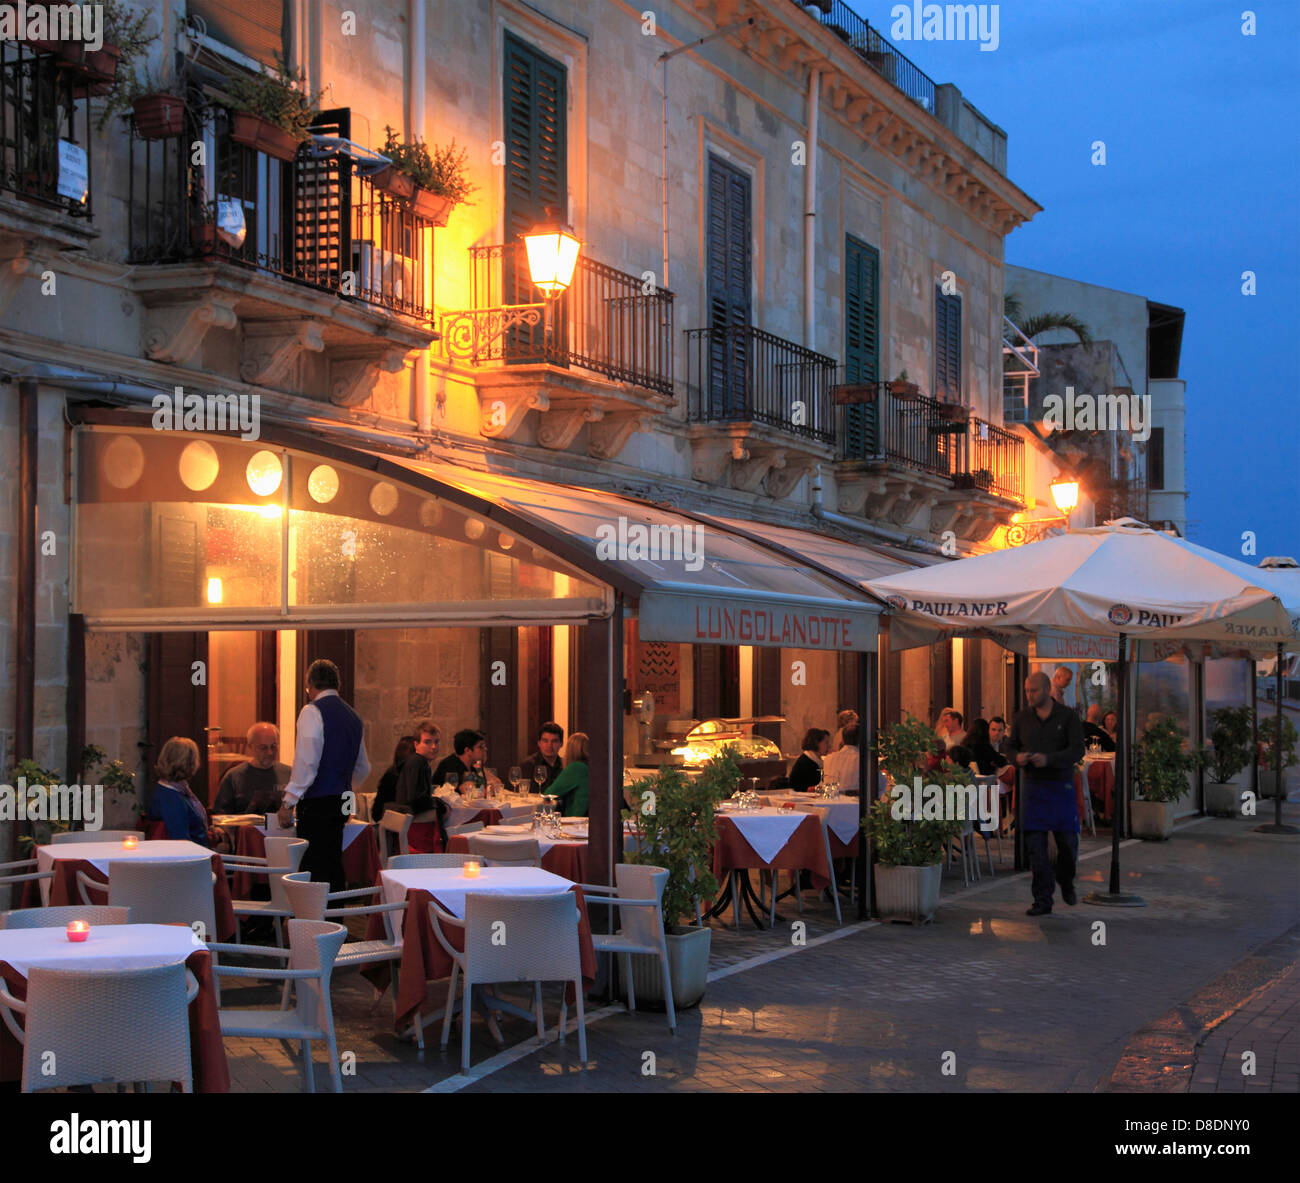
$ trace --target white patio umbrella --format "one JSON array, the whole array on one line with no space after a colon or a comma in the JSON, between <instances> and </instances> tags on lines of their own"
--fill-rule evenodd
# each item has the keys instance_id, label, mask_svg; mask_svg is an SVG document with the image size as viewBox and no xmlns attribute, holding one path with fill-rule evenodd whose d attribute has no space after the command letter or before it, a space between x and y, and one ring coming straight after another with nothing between
<instances>
[{"instance_id":1,"label":"white patio umbrella","mask_svg":"<svg viewBox=\"0 0 1300 1183\"><path fill-rule=\"evenodd\" d=\"M928 625L941 635L1018 635L1047 631L1118 637L1120 719L1126 719L1128 687L1128 641L1145 640L1207 645L1223 651L1291 641L1297 634L1291 615L1265 580L1265 573L1181 539L1127 520L1051 537L1028 545L868 581L865 586L888 604L892 612L916 627ZM1141 905L1141 899L1119 893L1119 824L1113 834L1110 891L1089 897L1093 902ZM1126 735L1121 728L1116 761L1117 797L1127 810Z\"/></svg>"},{"instance_id":2,"label":"white patio umbrella","mask_svg":"<svg viewBox=\"0 0 1300 1183\"><path fill-rule=\"evenodd\" d=\"M1275 591L1292 617L1293 630L1300 632L1300 567L1292 557L1267 557L1260 563L1259 578L1263 584ZM1295 649L1279 641L1276 646L1274 672L1276 679L1276 720L1277 734L1280 740L1283 719L1284 651L1288 648ZM1256 827L1259 832L1275 834L1294 834L1299 832L1296 827L1282 824L1281 817L1283 794L1283 770L1279 768L1274 820Z\"/></svg>"}]
</instances>

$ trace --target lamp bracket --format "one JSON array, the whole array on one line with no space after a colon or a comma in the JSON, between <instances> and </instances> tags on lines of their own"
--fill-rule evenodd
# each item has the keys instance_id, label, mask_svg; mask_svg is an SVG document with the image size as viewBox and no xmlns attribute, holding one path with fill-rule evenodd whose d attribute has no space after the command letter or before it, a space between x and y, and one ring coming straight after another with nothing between
<instances>
[{"instance_id":1,"label":"lamp bracket","mask_svg":"<svg viewBox=\"0 0 1300 1183\"><path fill-rule=\"evenodd\" d=\"M483 361L501 359L502 354L498 344L507 331L520 326L535 326L542 320L546 307L546 303L536 303L454 311L441 314L441 332L445 352L450 359L471 361L476 364Z\"/></svg>"}]
</instances>

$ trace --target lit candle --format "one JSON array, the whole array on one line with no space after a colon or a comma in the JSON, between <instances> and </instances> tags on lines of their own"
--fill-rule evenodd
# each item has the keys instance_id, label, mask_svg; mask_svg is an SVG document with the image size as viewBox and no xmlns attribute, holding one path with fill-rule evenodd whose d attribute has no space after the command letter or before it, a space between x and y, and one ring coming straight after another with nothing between
<instances>
[{"instance_id":1,"label":"lit candle","mask_svg":"<svg viewBox=\"0 0 1300 1183\"><path fill-rule=\"evenodd\" d=\"M468 861L463 866L463 873L465 878L474 878L479 877L481 868L479 863L475 861Z\"/></svg>"},{"instance_id":2,"label":"lit candle","mask_svg":"<svg viewBox=\"0 0 1300 1183\"><path fill-rule=\"evenodd\" d=\"M73 920L67 926L66 933L68 941L77 942L83 942L87 940L90 929L89 922L82 920Z\"/></svg>"},{"instance_id":3,"label":"lit candle","mask_svg":"<svg viewBox=\"0 0 1300 1183\"><path fill-rule=\"evenodd\" d=\"M136 835L126 835L123 840L123 845L125 849L133 849L137 848L139 841L139 837Z\"/></svg>"}]
</instances>

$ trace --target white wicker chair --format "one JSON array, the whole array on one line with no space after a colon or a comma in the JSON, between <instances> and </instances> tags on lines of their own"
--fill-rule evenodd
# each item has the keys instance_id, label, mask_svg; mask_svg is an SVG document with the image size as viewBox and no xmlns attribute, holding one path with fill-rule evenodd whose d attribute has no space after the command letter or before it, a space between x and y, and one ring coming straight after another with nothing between
<instances>
[{"instance_id":1,"label":"white wicker chair","mask_svg":"<svg viewBox=\"0 0 1300 1183\"><path fill-rule=\"evenodd\" d=\"M22 1091L95 1084L149 1081L179 1081L185 1093L193 1090L188 1006L198 993L198 982L180 962L158 968L84 971L32 967L28 975L26 1001L16 1000L0 985L0 1013L12 1033L24 1046ZM21 1027L15 1022L14 1014L25 1016Z\"/></svg>"},{"instance_id":2,"label":"white wicker chair","mask_svg":"<svg viewBox=\"0 0 1300 1183\"><path fill-rule=\"evenodd\" d=\"M448 836L461 835L466 835L478 832L485 828L484 823L480 822L471 822L457 826L447 827L446 832Z\"/></svg>"},{"instance_id":3,"label":"white wicker chair","mask_svg":"<svg viewBox=\"0 0 1300 1183\"><path fill-rule=\"evenodd\" d=\"M580 1057L585 1067L587 1057L577 898L571 891L542 895L517 895L471 892L465 896L466 916L463 921L451 916L434 901L429 904L435 935L453 961L441 1040L442 1048L447 1048L458 980L463 980L462 1028L462 1072L468 1072L470 1065L469 1035L472 988L476 985L501 982L534 982L538 1039L545 1038L541 984L544 980L575 984ZM452 927L464 930L464 951L457 950L444 932ZM568 1005L562 993L559 1038L564 1039ZM504 922L505 943L496 943L495 923Z\"/></svg>"},{"instance_id":4,"label":"white wicker chair","mask_svg":"<svg viewBox=\"0 0 1300 1183\"><path fill-rule=\"evenodd\" d=\"M37 881L45 879L53 879L54 871L36 871L37 860L33 859L20 860L12 862L0 863L0 888L28 881Z\"/></svg>"},{"instance_id":5,"label":"white wicker chair","mask_svg":"<svg viewBox=\"0 0 1300 1183\"><path fill-rule=\"evenodd\" d=\"M300 1041L305 1092L316 1091L310 1042L321 1039L326 1041L333 1092L342 1092L341 1078L329 990L330 980L336 957L347 935L343 925L322 921L292 919L287 922L289 949L238 945L215 945L214 950L251 956L288 958L288 968L267 970L259 967L214 965L214 972L224 977L268 978L294 984L294 1008L221 1010L219 1014L223 1036Z\"/></svg>"},{"instance_id":6,"label":"white wicker chair","mask_svg":"<svg viewBox=\"0 0 1300 1183\"><path fill-rule=\"evenodd\" d=\"M52 833L51 838L51 844L101 842L120 842L129 835L143 840L141 832L134 830L101 830L97 831L80 830Z\"/></svg>"},{"instance_id":7,"label":"white wicker chair","mask_svg":"<svg viewBox=\"0 0 1300 1183\"><path fill-rule=\"evenodd\" d=\"M474 854L458 853L418 853L393 856L389 859L388 869L433 868L457 867L477 858Z\"/></svg>"},{"instance_id":8,"label":"white wicker chair","mask_svg":"<svg viewBox=\"0 0 1300 1183\"><path fill-rule=\"evenodd\" d=\"M75 920L86 920L92 927L103 925L121 925L130 923L130 909L126 907L94 905L70 905L64 906L12 910L0 915L0 929L11 930L51 927L63 927Z\"/></svg>"},{"instance_id":9,"label":"white wicker chair","mask_svg":"<svg viewBox=\"0 0 1300 1183\"><path fill-rule=\"evenodd\" d=\"M615 868L616 887L582 884L582 889L588 903L617 902L621 926L616 934L592 933L595 951L618 954L621 958L628 994L628 1012L635 1012L635 996L632 969L632 954L647 954L659 958L662 969L665 1000L670 1031L676 1032L676 1020L662 912L662 901L669 875L666 869L646 865L618 864Z\"/></svg>"},{"instance_id":10,"label":"white wicker chair","mask_svg":"<svg viewBox=\"0 0 1300 1183\"><path fill-rule=\"evenodd\" d=\"M282 886L282 875L297 872L309 844L306 839L283 837L267 837L265 841L267 855L262 858L250 856L223 856L223 867L229 872L239 871L250 874L267 876L271 898L267 900L231 900L237 924L244 918L266 917L273 919L277 945L283 945L281 921L292 916L293 912Z\"/></svg>"},{"instance_id":11,"label":"white wicker chair","mask_svg":"<svg viewBox=\"0 0 1300 1183\"><path fill-rule=\"evenodd\" d=\"M500 808L503 825L513 822L529 821L533 818L536 808L533 804L503 804Z\"/></svg>"},{"instance_id":12,"label":"white wicker chair","mask_svg":"<svg viewBox=\"0 0 1300 1183\"><path fill-rule=\"evenodd\" d=\"M109 905L130 907L133 923L141 924L183 923L192 927L201 924L201 939L211 942L217 936L213 887L216 878L208 855L191 858L172 860L124 859L108 861L109 881L107 886L82 872L77 875L82 901L87 904L95 903L88 897L88 890L102 894L107 890Z\"/></svg>"},{"instance_id":13,"label":"white wicker chair","mask_svg":"<svg viewBox=\"0 0 1300 1183\"><path fill-rule=\"evenodd\" d=\"M387 868L390 855L389 842L389 835L396 835L399 853L403 855L409 854L409 831L413 818L411 814L398 811L390 805L385 810L378 823L377 834L381 866Z\"/></svg>"},{"instance_id":14,"label":"white wicker chair","mask_svg":"<svg viewBox=\"0 0 1300 1183\"><path fill-rule=\"evenodd\" d=\"M481 836L471 835L468 840L470 854L482 860L486 866L501 867L541 867L540 843L536 838L523 838L512 840L484 840Z\"/></svg>"}]
</instances>

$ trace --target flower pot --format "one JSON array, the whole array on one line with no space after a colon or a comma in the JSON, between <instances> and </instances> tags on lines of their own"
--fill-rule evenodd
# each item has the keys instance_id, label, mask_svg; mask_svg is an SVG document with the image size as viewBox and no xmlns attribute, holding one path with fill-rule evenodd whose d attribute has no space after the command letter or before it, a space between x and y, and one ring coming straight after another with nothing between
<instances>
[{"instance_id":1,"label":"flower pot","mask_svg":"<svg viewBox=\"0 0 1300 1183\"><path fill-rule=\"evenodd\" d=\"M273 124L249 112L232 112L230 136L235 142L246 145L284 162L290 162L295 158L300 141Z\"/></svg>"},{"instance_id":2,"label":"flower pot","mask_svg":"<svg viewBox=\"0 0 1300 1183\"><path fill-rule=\"evenodd\" d=\"M105 43L100 50L86 50L82 65L89 83L88 89L90 96L101 96L109 93L114 87L121 50L116 46Z\"/></svg>"},{"instance_id":3,"label":"flower pot","mask_svg":"<svg viewBox=\"0 0 1300 1183\"><path fill-rule=\"evenodd\" d=\"M417 188L415 181L407 175L399 171L391 163L372 176L371 181L374 186L397 200L408 202L414 198Z\"/></svg>"},{"instance_id":4,"label":"flower pot","mask_svg":"<svg viewBox=\"0 0 1300 1183\"><path fill-rule=\"evenodd\" d=\"M1172 836L1174 820L1174 802L1154 802L1142 800L1133 800L1130 805L1131 836L1148 840L1167 840Z\"/></svg>"},{"instance_id":5,"label":"flower pot","mask_svg":"<svg viewBox=\"0 0 1300 1183\"><path fill-rule=\"evenodd\" d=\"M216 227L214 223L199 223L191 226L191 239L199 254L210 254L215 253L217 240L216 235Z\"/></svg>"},{"instance_id":6,"label":"flower pot","mask_svg":"<svg viewBox=\"0 0 1300 1183\"><path fill-rule=\"evenodd\" d=\"M917 867L904 866L892 867L878 865L875 869L876 902L882 920L898 920L916 924L931 922L939 904L942 864L935 864L931 866Z\"/></svg>"},{"instance_id":7,"label":"flower pot","mask_svg":"<svg viewBox=\"0 0 1300 1183\"><path fill-rule=\"evenodd\" d=\"M1237 787L1233 784L1206 782L1204 786L1204 801L1206 813L1214 816L1225 817L1237 816L1240 808L1240 799Z\"/></svg>"},{"instance_id":8,"label":"flower pot","mask_svg":"<svg viewBox=\"0 0 1300 1183\"><path fill-rule=\"evenodd\" d=\"M430 221L437 227L446 227L453 202L448 198L417 186L413 200L413 209L417 215Z\"/></svg>"},{"instance_id":9,"label":"flower pot","mask_svg":"<svg viewBox=\"0 0 1300 1183\"><path fill-rule=\"evenodd\" d=\"M711 944L711 929L688 927L666 936L675 1011L697 1006L705 993ZM632 976L637 1006L652 1010L665 1010L662 970L658 958L646 955L632 955ZM626 983L622 990L626 997ZM621 960L618 969L622 974Z\"/></svg>"},{"instance_id":10,"label":"flower pot","mask_svg":"<svg viewBox=\"0 0 1300 1183\"><path fill-rule=\"evenodd\" d=\"M892 380L889 384L890 393L896 396L906 398L914 398L919 396L919 387L916 383L909 381Z\"/></svg>"},{"instance_id":11,"label":"flower pot","mask_svg":"<svg viewBox=\"0 0 1300 1183\"><path fill-rule=\"evenodd\" d=\"M940 421L950 423L957 423L966 424L969 418L969 408L960 404L940 402L936 406L936 412Z\"/></svg>"},{"instance_id":12,"label":"flower pot","mask_svg":"<svg viewBox=\"0 0 1300 1183\"><path fill-rule=\"evenodd\" d=\"M180 135L183 131L184 111L184 99L173 95L151 95L138 98L132 103L137 131L141 138L148 140L158 140Z\"/></svg>"},{"instance_id":13,"label":"flower pot","mask_svg":"<svg viewBox=\"0 0 1300 1183\"><path fill-rule=\"evenodd\" d=\"M1259 798L1276 798L1279 794L1278 789L1279 775L1276 771L1260 768L1258 775Z\"/></svg>"}]
</instances>

